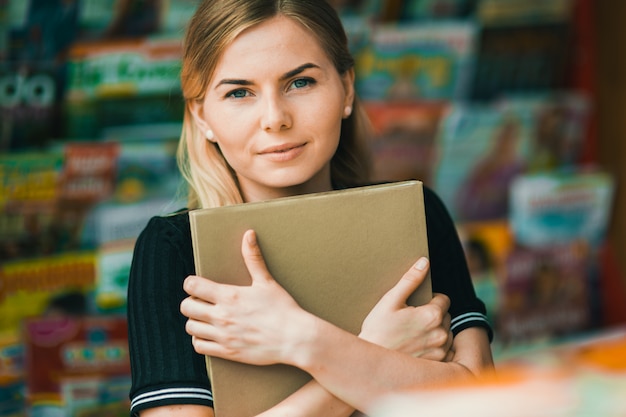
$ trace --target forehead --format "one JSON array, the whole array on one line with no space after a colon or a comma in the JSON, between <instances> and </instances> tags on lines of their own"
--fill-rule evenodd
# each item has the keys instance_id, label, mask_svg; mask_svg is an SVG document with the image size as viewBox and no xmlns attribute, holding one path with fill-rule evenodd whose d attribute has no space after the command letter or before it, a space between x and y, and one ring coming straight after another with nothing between
<instances>
[{"instance_id":1,"label":"forehead","mask_svg":"<svg viewBox=\"0 0 626 417\"><path fill-rule=\"evenodd\" d=\"M307 28L300 23L290 18L280 15L242 31L224 50L219 59L215 72L216 76L225 71L231 71L244 72L248 70L253 73L257 73L267 67L287 66L289 71L305 62L312 62L321 66L332 66L331 60L323 48L318 38Z\"/></svg>"}]
</instances>

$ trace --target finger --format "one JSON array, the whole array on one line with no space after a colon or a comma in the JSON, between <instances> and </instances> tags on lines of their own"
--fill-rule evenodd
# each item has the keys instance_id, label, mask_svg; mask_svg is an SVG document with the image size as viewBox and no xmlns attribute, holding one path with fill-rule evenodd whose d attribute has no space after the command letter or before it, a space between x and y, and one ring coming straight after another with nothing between
<instances>
[{"instance_id":1,"label":"finger","mask_svg":"<svg viewBox=\"0 0 626 417\"><path fill-rule=\"evenodd\" d=\"M443 362L449 362L453 361L455 355L455 351L453 347L451 347L448 351L444 359L443 358Z\"/></svg>"},{"instance_id":2,"label":"finger","mask_svg":"<svg viewBox=\"0 0 626 417\"><path fill-rule=\"evenodd\" d=\"M401 307L406 305L406 301L411 294L422 284L427 274L428 268L428 258L422 257L405 273L395 286L390 289L383 297L381 301L389 306Z\"/></svg>"},{"instance_id":3,"label":"finger","mask_svg":"<svg viewBox=\"0 0 626 417\"><path fill-rule=\"evenodd\" d=\"M454 340L454 335L450 327L451 325L451 316L448 312L444 317L442 325L444 329L447 329L448 336L444 347L447 351L446 360L444 361L450 361L454 354L453 344ZM450 357L450 359L447 358Z\"/></svg>"},{"instance_id":4,"label":"finger","mask_svg":"<svg viewBox=\"0 0 626 417\"><path fill-rule=\"evenodd\" d=\"M442 325L444 329L450 330L451 324L451 315L448 313L446 313L444 317Z\"/></svg>"},{"instance_id":5,"label":"finger","mask_svg":"<svg viewBox=\"0 0 626 417\"><path fill-rule=\"evenodd\" d=\"M449 353L450 351L454 352L453 348L454 336L453 332L450 329L448 332L448 338L445 347L448 351Z\"/></svg>"},{"instance_id":6,"label":"finger","mask_svg":"<svg viewBox=\"0 0 626 417\"><path fill-rule=\"evenodd\" d=\"M212 319L212 310L214 305L203 301L197 298L193 297L186 297L181 303L179 308L181 313L188 318L193 319L200 320L206 322L210 322Z\"/></svg>"},{"instance_id":7,"label":"finger","mask_svg":"<svg viewBox=\"0 0 626 417\"><path fill-rule=\"evenodd\" d=\"M218 290L221 285L206 278L190 275L183 281L183 290L189 295L211 303L213 303L217 300Z\"/></svg>"},{"instance_id":8,"label":"finger","mask_svg":"<svg viewBox=\"0 0 626 417\"><path fill-rule=\"evenodd\" d=\"M218 330L216 327L209 324L205 322L192 319L189 319L185 324L185 330L189 335L206 340L215 341L217 340Z\"/></svg>"},{"instance_id":9,"label":"finger","mask_svg":"<svg viewBox=\"0 0 626 417\"><path fill-rule=\"evenodd\" d=\"M246 266L251 276L253 282L258 279L273 280L268 270L260 248L257 241L255 230L248 230L243 234L242 245L242 254Z\"/></svg>"},{"instance_id":10,"label":"finger","mask_svg":"<svg viewBox=\"0 0 626 417\"><path fill-rule=\"evenodd\" d=\"M195 350L198 354L205 355L220 357L224 357L224 350L220 344L214 341L192 336L192 344Z\"/></svg>"},{"instance_id":11,"label":"finger","mask_svg":"<svg viewBox=\"0 0 626 417\"><path fill-rule=\"evenodd\" d=\"M451 303L450 299L447 295L440 293L433 293L433 299L429 302L438 306L442 311L447 312L448 312Z\"/></svg>"}]
</instances>

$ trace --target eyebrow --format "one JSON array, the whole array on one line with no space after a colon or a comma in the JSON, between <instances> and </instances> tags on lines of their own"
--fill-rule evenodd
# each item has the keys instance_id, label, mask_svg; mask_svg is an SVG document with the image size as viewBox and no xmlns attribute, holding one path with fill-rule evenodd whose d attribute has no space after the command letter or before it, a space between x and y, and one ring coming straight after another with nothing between
<instances>
[{"instance_id":1,"label":"eyebrow","mask_svg":"<svg viewBox=\"0 0 626 417\"><path fill-rule=\"evenodd\" d=\"M321 68L317 65L312 63L306 63L299 66L294 69L287 72L279 78L283 81L296 75L299 74L307 69L314 68ZM251 81L243 79L223 79L215 86L218 87L224 85L238 85L246 86L254 84Z\"/></svg>"}]
</instances>

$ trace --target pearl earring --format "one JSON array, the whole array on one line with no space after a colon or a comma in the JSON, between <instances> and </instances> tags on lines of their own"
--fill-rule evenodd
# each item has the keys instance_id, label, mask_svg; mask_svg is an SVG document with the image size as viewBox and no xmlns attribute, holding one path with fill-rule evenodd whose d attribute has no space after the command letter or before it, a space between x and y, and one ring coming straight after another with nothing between
<instances>
[{"instance_id":1,"label":"pearl earring","mask_svg":"<svg viewBox=\"0 0 626 417\"><path fill-rule=\"evenodd\" d=\"M352 107L350 106L346 106L344 109L344 118L346 118L350 116L352 112Z\"/></svg>"},{"instance_id":2,"label":"pearl earring","mask_svg":"<svg viewBox=\"0 0 626 417\"><path fill-rule=\"evenodd\" d=\"M213 141L214 137L214 133L211 129L207 129L205 133L206 139L210 141Z\"/></svg>"}]
</instances>

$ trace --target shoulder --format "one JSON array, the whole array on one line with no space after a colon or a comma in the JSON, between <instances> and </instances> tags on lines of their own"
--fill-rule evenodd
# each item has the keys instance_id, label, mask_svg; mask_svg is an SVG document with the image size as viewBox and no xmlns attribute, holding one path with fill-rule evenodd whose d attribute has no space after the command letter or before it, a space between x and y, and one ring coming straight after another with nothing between
<instances>
[{"instance_id":1,"label":"shoulder","mask_svg":"<svg viewBox=\"0 0 626 417\"><path fill-rule=\"evenodd\" d=\"M151 217L142 233L147 234L183 234L189 231L189 211L185 209L180 210L167 215L162 215Z\"/></svg>"},{"instance_id":2,"label":"shoulder","mask_svg":"<svg viewBox=\"0 0 626 417\"><path fill-rule=\"evenodd\" d=\"M424 202L425 209L427 218L429 217L433 220L447 223L452 222L449 212L445 205L441 199L436 192L427 186L423 186Z\"/></svg>"},{"instance_id":3,"label":"shoulder","mask_svg":"<svg viewBox=\"0 0 626 417\"><path fill-rule=\"evenodd\" d=\"M141 265L154 264L155 261L161 264L167 260L181 262L189 272L193 271L193 265L192 246L188 212L187 210L181 210L170 215L156 216L152 217L139 235L135 244L135 248L133 258L133 263Z\"/></svg>"},{"instance_id":4,"label":"shoulder","mask_svg":"<svg viewBox=\"0 0 626 417\"><path fill-rule=\"evenodd\" d=\"M189 240L190 234L189 216L187 210L181 210L168 215L155 216L150 219L139 236L138 242L143 242L150 240L166 241L175 244L180 244Z\"/></svg>"},{"instance_id":5,"label":"shoulder","mask_svg":"<svg viewBox=\"0 0 626 417\"><path fill-rule=\"evenodd\" d=\"M424 205L429 241L434 244L436 239L437 242L449 242L449 239L458 240L456 226L447 208L441 199L435 191L425 185L423 188L424 198Z\"/></svg>"}]
</instances>

